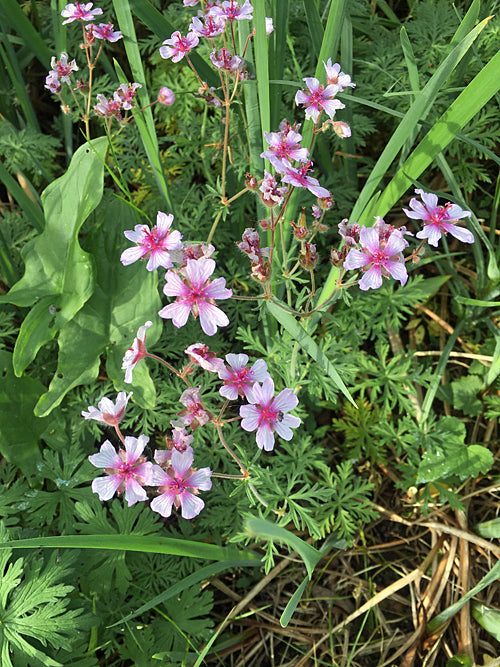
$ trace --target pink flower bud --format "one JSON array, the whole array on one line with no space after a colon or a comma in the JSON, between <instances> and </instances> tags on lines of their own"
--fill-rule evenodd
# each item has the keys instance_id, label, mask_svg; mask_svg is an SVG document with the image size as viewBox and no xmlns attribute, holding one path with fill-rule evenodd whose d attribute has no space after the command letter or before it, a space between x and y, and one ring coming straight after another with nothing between
<instances>
[{"instance_id":1,"label":"pink flower bud","mask_svg":"<svg viewBox=\"0 0 500 667\"><path fill-rule=\"evenodd\" d=\"M175 96L172 90L167 87L162 87L159 92L158 97L158 102L166 106L172 106L175 101Z\"/></svg>"}]
</instances>

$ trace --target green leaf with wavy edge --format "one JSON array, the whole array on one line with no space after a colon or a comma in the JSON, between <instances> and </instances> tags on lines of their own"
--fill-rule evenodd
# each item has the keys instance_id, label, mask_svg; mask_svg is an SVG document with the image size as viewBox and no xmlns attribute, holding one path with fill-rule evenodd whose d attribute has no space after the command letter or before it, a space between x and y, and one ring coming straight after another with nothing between
<instances>
[{"instance_id":1,"label":"green leaf with wavy edge","mask_svg":"<svg viewBox=\"0 0 500 667\"><path fill-rule=\"evenodd\" d=\"M202 568L181 580L153 598L148 602L110 626L111 627L125 623L153 608L171 598L178 595L188 588L202 581L207 580L214 575L232 567L258 567L262 565L261 561L257 558L250 558L246 560L226 560L218 562Z\"/></svg>"},{"instance_id":2,"label":"green leaf with wavy edge","mask_svg":"<svg viewBox=\"0 0 500 667\"><path fill-rule=\"evenodd\" d=\"M455 603L451 605L436 616L427 624L426 630L430 633L434 632L438 628L449 620L472 598L488 586L500 579L500 561L498 561L486 575L482 578L478 584L471 589Z\"/></svg>"},{"instance_id":3,"label":"green leaf with wavy edge","mask_svg":"<svg viewBox=\"0 0 500 667\"><path fill-rule=\"evenodd\" d=\"M267 520L255 517L250 517L245 519L244 524L244 530L249 536L267 540L271 540L286 544L292 549L298 553L304 562L310 579L317 564L324 554L307 543L293 533Z\"/></svg>"},{"instance_id":4,"label":"green leaf with wavy edge","mask_svg":"<svg viewBox=\"0 0 500 667\"><path fill-rule=\"evenodd\" d=\"M389 170L397 154L422 118L427 115L431 106L452 72L471 46L474 41L487 24L490 19L485 19L462 40L443 61L418 95L391 137L370 174L354 206L350 218L364 224L370 221L370 216L373 216L373 196L378 185ZM377 205L377 214L383 216L390 206L386 209L379 207L380 199ZM406 185L406 189L410 186L411 182ZM412 154L407 160L412 159ZM438 151L442 150L441 146Z\"/></svg>"},{"instance_id":5,"label":"green leaf with wavy edge","mask_svg":"<svg viewBox=\"0 0 500 667\"><path fill-rule=\"evenodd\" d=\"M86 246L93 258L96 272L96 283L93 295L71 321L66 323L61 329L58 341L59 349L58 367L47 391L40 399L34 412L39 416L45 416L55 408L71 388L93 382L98 374L101 355L107 353L106 371L118 390L134 391L134 401L146 409L155 405L156 392L145 361L141 362L134 371L132 385L125 385L121 363L126 350L131 345L139 327L149 319L155 322L147 332L147 345L155 344L161 334L163 321L155 316L161 307L161 300L158 293L156 272L147 272L141 262L124 268L119 261L121 251L130 244L123 235L124 230L133 228L139 221L133 209L120 199L106 198L94 214L94 224L87 237ZM111 226L107 221L115 221Z\"/></svg>"},{"instance_id":6,"label":"green leaf with wavy edge","mask_svg":"<svg viewBox=\"0 0 500 667\"><path fill-rule=\"evenodd\" d=\"M78 234L80 227L100 201L103 190L103 173L102 160L107 148L107 140L103 137L93 142L92 146L85 144L76 152L66 173L51 183L42 194L46 223L45 228L39 236L24 247L25 274L0 301L24 307L37 304L22 324L14 351L14 370L18 378L35 357L39 348L53 337L60 328L72 319L90 297L94 288L94 268L90 257L79 245ZM49 300L56 310L53 318L49 319ZM46 304L47 310L45 317L41 310ZM43 297L47 297L43 303L37 303Z\"/></svg>"},{"instance_id":7,"label":"green leaf with wavy edge","mask_svg":"<svg viewBox=\"0 0 500 667\"><path fill-rule=\"evenodd\" d=\"M231 546L227 547L181 539L131 535L68 535L23 539L0 543L0 549L12 549L67 548L133 551L144 553L157 553L210 560L221 561L230 561L236 563L247 562L253 558L260 564L260 558L251 551L244 551Z\"/></svg>"},{"instance_id":8,"label":"green leaf with wavy edge","mask_svg":"<svg viewBox=\"0 0 500 667\"><path fill-rule=\"evenodd\" d=\"M355 402L340 376L333 365L323 353L320 347L314 341L306 331L295 319L290 313L276 303L271 301L266 301L266 307L273 316L287 331L306 353L318 363L330 377L337 387L352 404L357 407Z\"/></svg>"},{"instance_id":9,"label":"green leaf with wavy edge","mask_svg":"<svg viewBox=\"0 0 500 667\"><path fill-rule=\"evenodd\" d=\"M134 117L138 129L157 184L171 211L173 211L173 205L169 193L163 170L154 120L148 94L148 88L142 63L142 57L139 49L130 5L128 0L112 0L120 29L123 35L125 48L133 79L137 83L141 84L141 88L138 90L137 97L143 110ZM129 83L127 78L119 64L114 60L115 69L121 83Z\"/></svg>"}]
</instances>

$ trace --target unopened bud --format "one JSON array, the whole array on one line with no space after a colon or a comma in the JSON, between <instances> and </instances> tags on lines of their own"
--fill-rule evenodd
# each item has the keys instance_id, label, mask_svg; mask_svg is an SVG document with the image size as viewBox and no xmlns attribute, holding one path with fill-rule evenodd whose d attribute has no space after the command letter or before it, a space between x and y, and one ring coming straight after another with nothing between
<instances>
[{"instance_id":1,"label":"unopened bud","mask_svg":"<svg viewBox=\"0 0 500 667\"><path fill-rule=\"evenodd\" d=\"M304 269L310 270L314 268L317 262L317 255L316 248L315 244L305 242L299 256L299 261L301 265Z\"/></svg>"},{"instance_id":2,"label":"unopened bud","mask_svg":"<svg viewBox=\"0 0 500 667\"><path fill-rule=\"evenodd\" d=\"M347 138L351 136L351 130L348 124L344 122L340 121L335 121L332 123L335 133L341 138Z\"/></svg>"},{"instance_id":3,"label":"unopened bud","mask_svg":"<svg viewBox=\"0 0 500 667\"><path fill-rule=\"evenodd\" d=\"M172 90L167 87L162 87L159 92L158 97L158 102L166 106L172 106L175 101L175 96Z\"/></svg>"},{"instance_id":4,"label":"unopened bud","mask_svg":"<svg viewBox=\"0 0 500 667\"><path fill-rule=\"evenodd\" d=\"M271 224L272 224L270 219L267 219L263 220L259 220L259 224L262 230L266 231L267 230L271 228Z\"/></svg>"},{"instance_id":5,"label":"unopened bud","mask_svg":"<svg viewBox=\"0 0 500 667\"><path fill-rule=\"evenodd\" d=\"M322 198L318 198L318 203L319 207L323 210L328 210L333 206L334 202L334 201L333 197L329 196L329 197Z\"/></svg>"},{"instance_id":6,"label":"unopened bud","mask_svg":"<svg viewBox=\"0 0 500 667\"><path fill-rule=\"evenodd\" d=\"M346 257L346 253L347 247L344 245L340 251L333 248L331 249L330 258L330 262L336 267L342 267Z\"/></svg>"},{"instance_id":7,"label":"unopened bud","mask_svg":"<svg viewBox=\"0 0 500 667\"><path fill-rule=\"evenodd\" d=\"M245 175L245 184L248 189L253 191L257 189L258 183L257 179L249 173L247 172Z\"/></svg>"}]
</instances>

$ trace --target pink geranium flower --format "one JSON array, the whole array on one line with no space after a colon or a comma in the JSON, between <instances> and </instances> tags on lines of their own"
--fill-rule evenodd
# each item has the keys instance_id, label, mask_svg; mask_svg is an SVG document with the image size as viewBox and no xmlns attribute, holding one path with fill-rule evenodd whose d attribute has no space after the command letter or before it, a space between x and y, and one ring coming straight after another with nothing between
<instances>
[{"instance_id":1,"label":"pink geranium flower","mask_svg":"<svg viewBox=\"0 0 500 667\"><path fill-rule=\"evenodd\" d=\"M134 99L137 94L137 89L142 87L142 85L134 82L126 84L124 83L120 85L113 95L115 101L120 104L121 108L125 110L129 110L133 107L135 107L135 103Z\"/></svg>"},{"instance_id":2,"label":"pink geranium flower","mask_svg":"<svg viewBox=\"0 0 500 667\"><path fill-rule=\"evenodd\" d=\"M281 163L277 161L271 161L276 170L280 170L285 173L282 177L282 182L291 184L296 187L302 187L307 189L313 194L319 198L326 198L331 196L331 193L325 188L319 185L319 180L307 175L308 171L310 171L313 163L309 161L299 168L295 168L285 161Z\"/></svg>"},{"instance_id":3,"label":"pink geranium flower","mask_svg":"<svg viewBox=\"0 0 500 667\"><path fill-rule=\"evenodd\" d=\"M144 325L139 328L137 335L133 342L132 347L127 350L123 359L121 370L126 370L124 382L127 383L131 383L133 379L133 370L137 365L141 359L145 357L147 353L145 342L146 332L152 325L152 321L147 321Z\"/></svg>"},{"instance_id":4,"label":"pink geranium flower","mask_svg":"<svg viewBox=\"0 0 500 667\"><path fill-rule=\"evenodd\" d=\"M362 268L365 272L359 283L360 290L377 289L382 285L382 276L387 277L391 276L403 285L407 282L408 276L403 257L401 252L408 244L397 231L391 233L386 241L380 238L378 230L372 227L367 228L362 226L359 236L361 250L354 248L350 250L343 264L344 269L349 270Z\"/></svg>"},{"instance_id":5,"label":"pink geranium flower","mask_svg":"<svg viewBox=\"0 0 500 667\"><path fill-rule=\"evenodd\" d=\"M253 387L254 404L240 406L241 425L243 429L250 432L257 430L256 441L259 448L270 452L274 447L274 432L287 441L291 440L293 434L291 429L299 426L301 422L299 418L285 413L297 407L298 399L288 387L274 397L274 384L272 379L268 376L261 385L255 383Z\"/></svg>"},{"instance_id":6,"label":"pink geranium flower","mask_svg":"<svg viewBox=\"0 0 500 667\"><path fill-rule=\"evenodd\" d=\"M326 64L323 60L327 78L327 84L330 85L332 84L338 86L338 92L340 92L349 86L353 88L356 87L356 84L352 82L350 76L340 71L340 64L336 63L332 65L330 57Z\"/></svg>"},{"instance_id":7,"label":"pink geranium flower","mask_svg":"<svg viewBox=\"0 0 500 667\"><path fill-rule=\"evenodd\" d=\"M189 32L186 37L182 37L180 31L175 31L172 35L170 39L165 40L159 50L161 57L165 59L172 58L172 62L178 62L196 46L199 44L199 36L194 32Z\"/></svg>"},{"instance_id":8,"label":"pink geranium flower","mask_svg":"<svg viewBox=\"0 0 500 667\"><path fill-rule=\"evenodd\" d=\"M255 399L253 387L256 382L261 382L270 377L267 368L266 362L262 359L258 360L249 368L247 366L249 358L246 354L229 354L225 356L228 365L219 370L219 378L223 380L223 386L219 389L219 393L226 398L230 400L235 400L240 396L245 396L249 403L254 403Z\"/></svg>"},{"instance_id":9,"label":"pink geranium flower","mask_svg":"<svg viewBox=\"0 0 500 667\"><path fill-rule=\"evenodd\" d=\"M297 105L302 104L305 108L305 112L306 118L311 119L316 123L323 109L331 119L333 118L337 109L343 109L345 105L334 97L339 90L339 86L331 84L326 87L320 85L319 80L313 77L307 77L303 79L307 86L308 90L300 90L296 93L295 100Z\"/></svg>"},{"instance_id":10,"label":"pink geranium flower","mask_svg":"<svg viewBox=\"0 0 500 667\"><path fill-rule=\"evenodd\" d=\"M73 72L79 69L74 58L69 63L67 53L61 52L60 60L56 60L56 57L52 57L51 62L52 71L49 72L49 76L57 77L60 81L69 84L71 83L70 78Z\"/></svg>"},{"instance_id":11,"label":"pink geranium flower","mask_svg":"<svg viewBox=\"0 0 500 667\"><path fill-rule=\"evenodd\" d=\"M199 17L194 17L190 26L190 30L199 36L211 39L223 33L225 29L226 19L222 14L213 16L210 14L203 16L204 24Z\"/></svg>"},{"instance_id":12,"label":"pink geranium flower","mask_svg":"<svg viewBox=\"0 0 500 667\"><path fill-rule=\"evenodd\" d=\"M172 106L175 101L175 95L171 89L165 86L160 89L158 96L158 102L166 106Z\"/></svg>"},{"instance_id":13,"label":"pink geranium flower","mask_svg":"<svg viewBox=\"0 0 500 667\"><path fill-rule=\"evenodd\" d=\"M415 189L415 194L421 195L422 202L415 198L410 199L409 205L412 210L402 209L408 217L412 219L421 220L425 223L424 229L417 233L416 237L420 239L427 239L429 244L436 247L442 235L449 233L460 241L467 243L473 243L475 239L473 235L468 229L456 226L455 223L460 219L471 216L471 212L462 210L460 206L449 202L443 206L438 205L438 196L432 193L426 193L421 189Z\"/></svg>"},{"instance_id":14,"label":"pink geranium flower","mask_svg":"<svg viewBox=\"0 0 500 667\"><path fill-rule=\"evenodd\" d=\"M99 401L97 410L94 406L89 406L88 411L82 411L82 416L86 419L92 419L113 426L117 426L123 417L127 404L133 392L127 394L123 391L118 393L116 403L113 403L109 398L105 397Z\"/></svg>"},{"instance_id":15,"label":"pink geranium flower","mask_svg":"<svg viewBox=\"0 0 500 667\"><path fill-rule=\"evenodd\" d=\"M243 60L240 56L236 55L233 56L229 50L225 48L221 48L210 53L210 60L215 67L226 71L234 71L239 69L243 62Z\"/></svg>"},{"instance_id":16,"label":"pink geranium flower","mask_svg":"<svg viewBox=\"0 0 500 667\"><path fill-rule=\"evenodd\" d=\"M61 15L67 19L62 22L63 25L77 20L88 21L93 21L97 15L101 15L103 13L102 9L98 8L92 10L93 3L83 3L78 2L67 4L65 8L61 11Z\"/></svg>"},{"instance_id":17,"label":"pink geranium flower","mask_svg":"<svg viewBox=\"0 0 500 667\"><path fill-rule=\"evenodd\" d=\"M93 108L96 115L108 118L114 116L119 122L121 119L121 110L122 112L121 102L115 99L108 99L102 94L97 94L97 100L98 102Z\"/></svg>"},{"instance_id":18,"label":"pink geranium flower","mask_svg":"<svg viewBox=\"0 0 500 667\"><path fill-rule=\"evenodd\" d=\"M307 162L309 154L308 149L301 147L302 136L290 128L287 132L264 132L265 139L269 144L269 150L263 152L260 157L267 159L276 159L281 160Z\"/></svg>"},{"instance_id":19,"label":"pink geranium flower","mask_svg":"<svg viewBox=\"0 0 500 667\"><path fill-rule=\"evenodd\" d=\"M100 452L88 457L90 462L98 468L104 468L108 476L94 479L92 483L92 491L98 494L101 501L109 500L116 492L120 494L124 491L128 506L147 499L146 491L141 487L153 484L153 464L141 456L144 449L149 440L148 436L142 435L137 439L130 436L125 437L125 450L119 449L118 454L110 442L106 440L101 447Z\"/></svg>"},{"instance_id":20,"label":"pink geranium flower","mask_svg":"<svg viewBox=\"0 0 500 667\"><path fill-rule=\"evenodd\" d=\"M215 268L215 261L208 258L201 258L197 260L188 259L185 268L181 269L182 276L173 271L166 272L166 283L163 290L166 295L178 297L175 302L163 308L159 313L160 317L171 319L174 325L179 328L185 324L191 311L195 319L199 314L202 330L208 335L215 335L218 326L227 326L229 321L226 315L214 304L214 299L226 299L232 297L232 290L225 288L225 278L218 278L210 283L209 279Z\"/></svg>"},{"instance_id":21,"label":"pink geranium flower","mask_svg":"<svg viewBox=\"0 0 500 667\"><path fill-rule=\"evenodd\" d=\"M185 352L191 359L194 364L199 365L204 369L210 372L218 372L223 368L224 364L223 359L217 358L215 353L209 350L208 346L200 343L189 345Z\"/></svg>"},{"instance_id":22,"label":"pink geranium flower","mask_svg":"<svg viewBox=\"0 0 500 667\"><path fill-rule=\"evenodd\" d=\"M221 9L223 14L229 21L240 20L251 20L252 16L253 8L249 0L245 0L243 6L234 0L225 0L222 2Z\"/></svg>"},{"instance_id":23,"label":"pink geranium flower","mask_svg":"<svg viewBox=\"0 0 500 667\"><path fill-rule=\"evenodd\" d=\"M122 32L118 31L114 31L114 27L112 23L106 24L102 23L97 26L95 25L87 26L86 29L91 27L93 36L99 39L113 43L123 38Z\"/></svg>"},{"instance_id":24,"label":"pink geranium flower","mask_svg":"<svg viewBox=\"0 0 500 667\"><path fill-rule=\"evenodd\" d=\"M181 411L177 414L185 425L190 425L193 432L197 427L205 425L211 418L209 414L205 409L202 402L200 391L201 387L190 387L184 391L179 399L182 404L186 406L184 410Z\"/></svg>"},{"instance_id":25,"label":"pink geranium flower","mask_svg":"<svg viewBox=\"0 0 500 667\"><path fill-rule=\"evenodd\" d=\"M192 519L200 513L204 506L204 502L197 496L200 490L210 490L212 485L211 480L212 471L207 467L197 470L192 467L193 459L193 449L189 447L183 452L172 450L169 466L166 471L156 465L153 472L154 484L159 486L158 490L160 495L151 502L151 509L165 517L169 517L172 511L172 507L181 508L181 514L184 519Z\"/></svg>"},{"instance_id":26,"label":"pink geranium flower","mask_svg":"<svg viewBox=\"0 0 500 667\"><path fill-rule=\"evenodd\" d=\"M182 249L182 236L179 231L170 229L173 221L173 215L158 212L155 226L151 229L145 224L135 226L134 230L128 230L124 232L125 237L137 246L124 250L119 260L126 266L140 259L148 258L146 269L152 272L160 266L168 269L173 266L170 251Z\"/></svg>"},{"instance_id":27,"label":"pink geranium flower","mask_svg":"<svg viewBox=\"0 0 500 667\"><path fill-rule=\"evenodd\" d=\"M261 198L263 202L267 207L272 208L281 205L285 194L288 188L285 186L278 186L275 177L264 170L264 179L258 190L262 193ZM261 157L265 155L262 153Z\"/></svg>"}]
</instances>

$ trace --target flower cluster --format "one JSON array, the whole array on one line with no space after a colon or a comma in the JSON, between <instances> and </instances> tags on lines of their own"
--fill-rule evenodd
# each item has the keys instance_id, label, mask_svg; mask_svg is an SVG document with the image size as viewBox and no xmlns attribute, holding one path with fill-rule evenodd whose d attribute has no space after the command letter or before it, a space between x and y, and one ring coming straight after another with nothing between
<instances>
[{"instance_id":1,"label":"flower cluster","mask_svg":"<svg viewBox=\"0 0 500 667\"><path fill-rule=\"evenodd\" d=\"M270 252L270 248L260 248L260 238L258 232L252 228L247 228L242 235L242 241L236 244L249 258L251 262L251 274L253 278L259 282L265 282L269 279L271 271L271 265L269 260Z\"/></svg>"},{"instance_id":2,"label":"flower cluster","mask_svg":"<svg viewBox=\"0 0 500 667\"><path fill-rule=\"evenodd\" d=\"M119 122L122 118L122 111L126 111L136 106L134 99L137 94L137 89L143 87L138 83L121 84L114 93L112 98L108 99L102 94L97 95L98 102L94 107L95 114L102 117L110 118L115 117Z\"/></svg>"},{"instance_id":3,"label":"flower cluster","mask_svg":"<svg viewBox=\"0 0 500 667\"><path fill-rule=\"evenodd\" d=\"M302 105L305 109L305 114L306 118L311 119L317 125L324 110L331 120L333 119L337 110L346 107L335 96L347 87L355 87L355 83L351 82L350 76L340 71L340 65L337 63L332 66L330 58L327 63L323 63L326 72L327 84L325 88L316 77L307 77L303 79L306 83L307 89L299 90L296 94L295 99L296 105ZM344 136L350 136L350 130L347 135L344 127ZM343 125L348 128L345 123Z\"/></svg>"},{"instance_id":4,"label":"flower cluster","mask_svg":"<svg viewBox=\"0 0 500 667\"><path fill-rule=\"evenodd\" d=\"M213 250L195 248L188 246L184 249L181 241L182 235L177 231L170 231L174 216L159 212L156 225L151 229L146 225L137 225L134 230L124 231L126 238L135 243L135 247L125 250L121 256L122 264L128 265L140 259L148 259L147 269L152 271L160 266L170 269L165 276L166 281L163 290L167 296L176 297L176 301L162 308L159 313L161 318L172 319L173 325L179 328L185 325L190 313L196 318L199 316L202 329L208 335L214 335L219 327L227 326L229 321L225 313L215 305L215 299L223 300L232 297L232 290L225 288L225 278L209 279L216 267L215 261L208 256ZM171 269L174 261L180 265L177 269Z\"/></svg>"},{"instance_id":5,"label":"flower cluster","mask_svg":"<svg viewBox=\"0 0 500 667\"><path fill-rule=\"evenodd\" d=\"M186 519L195 518L204 507L204 503L198 496L199 492L210 490L212 471L207 467L198 470L193 467L193 437L185 428L190 428L192 432L210 422L215 422L214 415L206 408L201 395L201 387L188 386L178 400L185 408L177 413L178 419L171 421L172 435L165 439L167 449L154 451L154 464L143 455L149 439L145 434L136 438L122 435L119 428L131 393L119 392L115 403L106 397L101 400L96 408L91 406L81 414L86 419L93 419L108 426L113 426L123 445L117 452L109 440L105 441L97 454L88 457L93 466L104 469L106 476L93 479L92 488L102 501L108 500L116 493L123 494L129 506L149 498L144 487L152 487L151 493L156 494L150 508L165 517L170 517L173 507L181 509L181 516ZM274 447L276 434L287 441L292 438L292 429L300 425L301 419L287 413L298 405L298 399L288 387L275 396L273 379L269 375L266 362L260 358L250 366L247 354L229 354L225 356L226 364L209 350L208 346L198 343L187 347L186 352L191 361L180 377L185 377L197 365L209 372L217 373L222 383L218 392L227 402L243 399L248 402L240 406L241 428L248 432L256 431L256 443L259 448L270 452ZM145 332L151 323L149 322L140 329L131 349L123 360L127 373L143 358L148 355L145 345Z\"/></svg>"},{"instance_id":6,"label":"flower cluster","mask_svg":"<svg viewBox=\"0 0 500 667\"><path fill-rule=\"evenodd\" d=\"M318 198L327 198L331 196L328 190L319 185L318 180L308 174L313 169L313 164L309 159L309 151L300 144L302 137L297 128L284 119L280 124L278 132L266 132L265 136L270 148L262 153L261 157L269 160L276 172L280 173L282 182L295 187L306 188ZM273 201L273 196L277 197L275 181L270 182L270 176L266 173L263 192L268 201L267 205L270 206ZM285 193L278 188L278 192Z\"/></svg>"},{"instance_id":7,"label":"flower cluster","mask_svg":"<svg viewBox=\"0 0 500 667\"><path fill-rule=\"evenodd\" d=\"M396 279L403 285L407 282L408 276L402 251L410 245L404 237L413 234L403 226L397 229L385 223L381 217L376 217L373 227L360 226L356 223L349 223L346 219L339 224L339 232L345 244L340 252L332 251L332 263L347 270L362 269L364 274L359 282L360 289L364 290L380 288L383 277ZM410 209L402 209L409 218L424 221L424 228L414 235L423 242L413 254L414 258L427 239L430 245L436 247L443 234L450 234L462 242L473 243L475 239L472 233L467 229L456 225L459 219L472 216L470 211L465 211L459 206L449 202L443 206L438 205L438 196L432 193L426 193L421 189L416 189L415 194L420 195L422 201L412 197L409 204Z\"/></svg>"}]
</instances>

